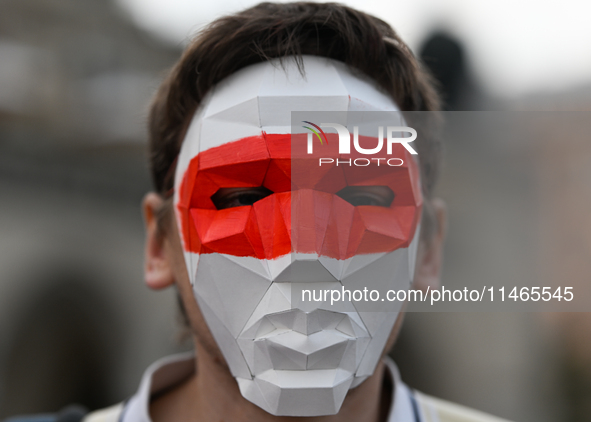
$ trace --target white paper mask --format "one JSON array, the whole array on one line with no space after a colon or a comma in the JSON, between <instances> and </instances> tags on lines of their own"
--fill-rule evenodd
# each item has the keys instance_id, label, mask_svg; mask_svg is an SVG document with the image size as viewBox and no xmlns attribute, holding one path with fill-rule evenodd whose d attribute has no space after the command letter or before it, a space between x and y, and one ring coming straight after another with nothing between
<instances>
[{"instance_id":1,"label":"white paper mask","mask_svg":"<svg viewBox=\"0 0 591 422\"><path fill-rule=\"evenodd\" d=\"M286 60L283 68L276 62L265 62L240 70L213 88L192 120L179 156L175 181L175 207L185 253L185 260L197 302L245 398L274 415L312 416L337 414L347 393L373 373L398 315L399 308L390 308L390 312L363 311L353 303L341 304L339 311L314 301L293 309L292 283L352 289L371 287L372 280L384 280L392 288L407 289L412 282L417 243L421 200L418 166L411 156L396 175L377 175L374 182L352 180L345 171L341 185L388 185L396 195L389 207L355 206L335 194L344 186L324 187L325 173L305 172L310 185L296 183L290 145L291 111L398 110L396 104L367 81L355 75L342 63L318 57L304 56L305 77L300 74L294 61ZM268 188L268 195L250 205L217 208L211 197L221 188L262 187Z\"/></svg>"}]
</instances>

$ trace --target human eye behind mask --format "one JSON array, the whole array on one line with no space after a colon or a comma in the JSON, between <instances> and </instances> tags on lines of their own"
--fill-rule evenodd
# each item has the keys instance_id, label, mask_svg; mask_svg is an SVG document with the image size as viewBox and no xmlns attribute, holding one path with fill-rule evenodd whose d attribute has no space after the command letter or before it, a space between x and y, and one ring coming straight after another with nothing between
<instances>
[{"instance_id":1,"label":"human eye behind mask","mask_svg":"<svg viewBox=\"0 0 591 422\"><path fill-rule=\"evenodd\" d=\"M354 206L369 206L390 207L394 199L395 195L393 191L388 186L347 186L335 194Z\"/></svg>"},{"instance_id":2,"label":"human eye behind mask","mask_svg":"<svg viewBox=\"0 0 591 422\"><path fill-rule=\"evenodd\" d=\"M256 202L265 198L273 194L272 191L262 186L257 187L240 187L220 188L215 194L211 196L211 199L217 210L219 210L236 207L247 206L251 206Z\"/></svg>"},{"instance_id":3,"label":"human eye behind mask","mask_svg":"<svg viewBox=\"0 0 591 422\"><path fill-rule=\"evenodd\" d=\"M367 206L390 207L394 199L395 195L389 187L385 186L347 186L335 194L353 206ZM265 187L260 186L258 187L242 187L220 188L211 198L217 210L243 206L250 206L259 201L273 194L273 192Z\"/></svg>"}]
</instances>

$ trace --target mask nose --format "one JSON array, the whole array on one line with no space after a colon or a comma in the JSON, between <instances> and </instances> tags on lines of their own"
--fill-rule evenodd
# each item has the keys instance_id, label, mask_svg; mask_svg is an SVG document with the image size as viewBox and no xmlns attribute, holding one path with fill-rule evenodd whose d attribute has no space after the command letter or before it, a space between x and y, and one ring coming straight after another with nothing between
<instances>
[{"instance_id":1,"label":"mask nose","mask_svg":"<svg viewBox=\"0 0 591 422\"><path fill-rule=\"evenodd\" d=\"M275 260L268 262L270 272L272 277L275 282L286 282L297 283L334 282L338 280L327 268L322 262L318 254L309 254L291 253Z\"/></svg>"},{"instance_id":2,"label":"mask nose","mask_svg":"<svg viewBox=\"0 0 591 422\"><path fill-rule=\"evenodd\" d=\"M291 192L291 219L290 223L291 229L290 238L291 236L292 252L299 254L321 254L325 243L329 234L327 230L332 211L333 199L334 195L325 192L317 191L310 189L300 189Z\"/></svg>"},{"instance_id":3,"label":"mask nose","mask_svg":"<svg viewBox=\"0 0 591 422\"><path fill-rule=\"evenodd\" d=\"M353 208L333 194L310 189L300 189L287 192L276 193L254 204L254 211L263 249L267 259L272 259L289 253L322 255L342 260L346 252L349 235L353 218Z\"/></svg>"},{"instance_id":4,"label":"mask nose","mask_svg":"<svg viewBox=\"0 0 591 422\"><path fill-rule=\"evenodd\" d=\"M326 261L319 256L337 258L340 253L326 250L339 244L338 239L338 230L330 230L331 214L333 210L334 195L310 189L301 189L275 194L272 201L261 201L261 206L254 205L262 218L258 219L265 249L276 252L280 249L284 251L283 255L268 262L271 275L276 282L329 282L337 280L321 261ZM263 209L262 207L272 206L275 210ZM348 234L342 229L341 236Z\"/></svg>"}]
</instances>

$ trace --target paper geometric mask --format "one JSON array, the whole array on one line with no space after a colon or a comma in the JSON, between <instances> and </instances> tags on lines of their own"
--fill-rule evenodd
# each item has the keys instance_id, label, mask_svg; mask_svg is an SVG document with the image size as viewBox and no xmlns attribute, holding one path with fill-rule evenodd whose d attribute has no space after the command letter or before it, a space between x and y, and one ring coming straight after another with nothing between
<instances>
[{"instance_id":1,"label":"paper geometric mask","mask_svg":"<svg viewBox=\"0 0 591 422\"><path fill-rule=\"evenodd\" d=\"M295 146L306 144L307 132L292 132L292 111L398 111L396 104L362 76L356 75L341 62L304 55L305 76L301 75L294 61L258 63L237 72L213 88L196 113L187 132L178 161L175 183L175 209L189 275L199 307L245 398L274 415L307 416L337 414L349 389L358 385L374 372L400 308L392 305L386 312L373 312L351 302L341 304L339 309L312 302L294 307L293 286L300 283L331 288L363 289L379 282L394 289L406 289L412 284L422 203L418 163L400 143L393 150L404 164L395 167L370 165L361 170L333 163L318 165L318 154L338 158L336 133L327 131L324 145L309 156L299 155ZM391 193L390 203L380 206L365 202L374 189ZM218 198L226 189L255 188L253 204L242 205L243 198L254 194L246 189L237 191L243 196L237 200L230 194ZM372 142L372 137L363 136L361 142ZM354 152L349 158L364 157ZM359 190L364 196L358 204Z\"/></svg>"}]
</instances>

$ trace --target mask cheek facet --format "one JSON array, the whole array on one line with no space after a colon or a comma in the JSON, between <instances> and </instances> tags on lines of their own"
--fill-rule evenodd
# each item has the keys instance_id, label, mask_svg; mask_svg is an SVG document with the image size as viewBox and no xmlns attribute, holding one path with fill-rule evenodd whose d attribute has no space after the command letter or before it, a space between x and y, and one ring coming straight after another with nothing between
<instances>
[{"instance_id":1,"label":"mask cheek facet","mask_svg":"<svg viewBox=\"0 0 591 422\"><path fill-rule=\"evenodd\" d=\"M256 202L253 206L254 211L263 249L265 254L264 258L271 259L274 257L285 255L291 253L290 226L290 210L291 192L280 192L272 195L260 201Z\"/></svg>"},{"instance_id":2,"label":"mask cheek facet","mask_svg":"<svg viewBox=\"0 0 591 422\"><path fill-rule=\"evenodd\" d=\"M193 218L202 242L210 251L215 252L230 254L238 256L252 256L260 259L264 259L264 250L255 213L251 206L226 209L217 211L201 210L193 210Z\"/></svg>"}]
</instances>

